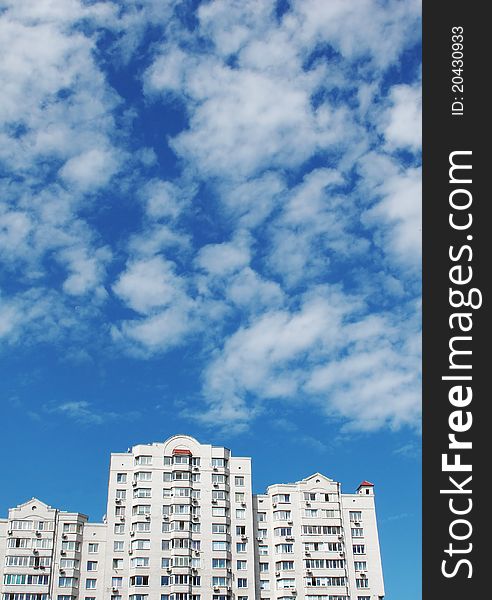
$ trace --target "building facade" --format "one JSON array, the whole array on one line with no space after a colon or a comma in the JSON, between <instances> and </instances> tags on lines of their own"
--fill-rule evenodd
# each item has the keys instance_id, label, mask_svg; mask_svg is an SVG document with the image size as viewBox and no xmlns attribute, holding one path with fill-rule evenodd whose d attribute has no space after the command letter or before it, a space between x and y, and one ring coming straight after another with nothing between
<instances>
[{"instance_id":1,"label":"building facade","mask_svg":"<svg viewBox=\"0 0 492 600\"><path fill-rule=\"evenodd\" d=\"M227 448L201 444L191 436L177 435L162 443L135 446L127 452L111 454L107 510L104 523L89 523L86 515L57 510L34 498L9 511L8 519L0 520L0 566L2 600L293 600L381 600L384 590L372 484L364 481L355 494L342 494L339 483L317 473L297 483L271 485L265 495L252 495L251 459L232 456Z\"/></svg>"}]
</instances>

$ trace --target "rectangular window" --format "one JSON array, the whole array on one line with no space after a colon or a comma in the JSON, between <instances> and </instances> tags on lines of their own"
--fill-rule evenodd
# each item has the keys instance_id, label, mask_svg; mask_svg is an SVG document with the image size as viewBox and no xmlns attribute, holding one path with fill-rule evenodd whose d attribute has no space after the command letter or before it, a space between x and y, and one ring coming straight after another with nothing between
<instances>
[{"instance_id":1,"label":"rectangular window","mask_svg":"<svg viewBox=\"0 0 492 600\"><path fill-rule=\"evenodd\" d=\"M98 563L97 561L87 561L87 571L97 571Z\"/></svg>"},{"instance_id":2,"label":"rectangular window","mask_svg":"<svg viewBox=\"0 0 492 600\"><path fill-rule=\"evenodd\" d=\"M267 514L264 512L258 512L257 515L257 521L260 522L265 522L267 519L266 520Z\"/></svg>"},{"instance_id":3,"label":"rectangular window","mask_svg":"<svg viewBox=\"0 0 492 600\"><path fill-rule=\"evenodd\" d=\"M148 455L141 455L136 457L135 458L135 465L148 465L152 464L152 456Z\"/></svg>"},{"instance_id":4,"label":"rectangular window","mask_svg":"<svg viewBox=\"0 0 492 600\"><path fill-rule=\"evenodd\" d=\"M130 585L133 586L148 586L149 584L149 576L147 575L136 575L130 577Z\"/></svg>"},{"instance_id":5,"label":"rectangular window","mask_svg":"<svg viewBox=\"0 0 492 600\"><path fill-rule=\"evenodd\" d=\"M150 472L140 471L135 473L135 480L138 481L151 481L152 479L152 473Z\"/></svg>"},{"instance_id":6,"label":"rectangular window","mask_svg":"<svg viewBox=\"0 0 492 600\"><path fill-rule=\"evenodd\" d=\"M116 552L120 552L124 551L124 541L114 541L114 551Z\"/></svg>"},{"instance_id":7,"label":"rectangular window","mask_svg":"<svg viewBox=\"0 0 492 600\"><path fill-rule=\"evenodd\" d=\"M245 478L242 476L235 476L235 486L239 487L243 487L245 484Z\"/></svg>"},{"instance_id":8,"label":"rectangular window","mask_svg":"<svg viewBox=\"0 0 492 600\"><path fill-rule=\"evenodd\" d=\"M125 524L123 523L116 523L114 526L114 532L117 536L118 535L124 534L125 530Z\"/></svg>"},{"instance_id":9,"label":"rectangular window","mask_svg":"<svg viewBox=\"0 0 492 600\"><path fill-rule=\"evenodd\" d=\"M125 500L126 498L126 490L124 489L117 489L115 495L116 499Z\"/></svg>"},{"instance_id":10,"label":"rectangular window","mask_svg":"<svg viewBox=\"0 0 492 600\"><path fill-rule=\"evenodd\" d=\"M98 553L99 549L99 543L89 543L88 546L88 553Z\"/></svg>"},{"instance_id":11,"label":"rectangular window","mask_svg":"<svg viewBox=\"0 0 492 600\"><path fill-rule=\"evenodd\" d=\"M367 562L365 561L355 561L354 564L355 571L363 571L367 570Z\"/></svg>"},{"instance_id":12,"label":"rectangular window","mask_svg":"<svg viewBox=\"0 0 492 600\"><path fill-rule=\"evenodd\" d=\"M291 520L291 511L289 510L281 510L279 511L274 511L273 514L273 520Z\"/></svg>"},{"instance_id":13,"label":"rectangular window","mask_svg":"<svg viewBox=\"0 0 492 600\"><path fill-rule=\"evenodd\" d=\"M113 588L117 588L117 589L121 588L123 584L123 580L122 577L112 577L112 584L111 584Z\"/></svg>"},{"instance_id":14,"label":"rectangular window","mask_svg":"<svg viewBox=\"0 0 492 600\"><path fill-rule=\"evenodd\" d=\"M212 533L227 533L227 525L225 524L216 523L212 524Z\"/></svg>"},{"instance_id":15,"label":"rectangular window","mask_svg":"<svg viewBox=\"0 0 492 600\"><path fill-rule=\"evenodd\" d=\"M240 588L247 588L248 586L247 582L247 578L238 578L237 581L237 587Z\"/></svg>"},{"instance_id":16,"label":"rectangular window","mask_svg":"<svg viewBox=\"0 0 492 600\"><path fill-rule=\"evenodd\" d=\"M117 483L126 483L127 481L127 474L125 473L117 473L116 475L116 479Z\"/></svg>"},{"instance_id":17,"label":"rectangular window","mask_svg":"<svg viewBox=\"0 0 492 600\"><path fill-rule=\"evenodd\" d=\"M272 496L272 502L275 503L290 503L290 494L276 494Z\"/></svg>"},{"instance_id":18,"label":"rectangular window","mask_svg":"<svg viewBox=\"0 0 492 600\"><path fill-rule=\"evenodd\" d=\"M139 487L134 490L133 498L150 498L151 496L151 488L142 488Z\"/></svg>"},{"instance_id":19,"label":"rectangular window","mask_svg":"<svg viewBox=\"0 0 492 600\"><path fill-rule=\"evenodd\" d=\"M369 582L367 578L356 578L356 585L357 589L369 588Z\"/></svg>"},{"instance_id":20,"label":"rectangular window","mask_svg":"<svg viewBox=\"0 0 492 600\"><path fill-rule=\"evenodd\" d=\"M361 544L355 544L357 545L353 545L353 553L354 555L358 555L365 554L365 545Z\"/></svg>"},{"instance_id":21,"label":"rectangular window","mask_svg":"<svg viewBox=\"0 0 492 600\"><path fill-rule=\"evenodd\" d=\"M112 563L112 568L115 569L119 569L123 568L123 559L121 558L113 558Z\"/></svg>"},{"instance_id":22,"label":"rectangular window","mask_svg":"<svg viewBox=\"0 0 492 600\"><path fill-rule=\"evenodd\" d=\"M241 520L246 518L246 510L244 509L236 509L236 519L240 519Z\"/></svg>"},{"instance_id":23,"label":"rectangular window","mask_svg":"<svg viewBox=\"0 0 492 600\"><path fill-rule=\"evenodd\" d=\"M351 531L352 537L363 537L363 529L361 528L352 528Z\"/></svg>"},{"instance_id":24,"label":"rectangular window","mask_svg":"<svg viewBox=\"0 0 492 600\"><path fill-rule=\"evenodd\" d=\"M212 458L212 467L217 467L224 468L226 465L226 459L222 458Z\"/></svg>"},{"instance_id":25,"label":"rectangular window","mask_svg":"<svg viewBox=\"0 0 492 600\"><path fill-rule=\"evenodd\" d=\"M228 551L229 549L229 543L225 541L212 541L212 550L219 551Z\"/></svg>"},{"instance_id":26,"label":"rectangular window","mask_svg":"<svg viewBox=\"0 0 492 600\"><path fill-rule=\"evenodd\" d=\"M86 579L86 583L85 588L88 589L95 589L96 587L97 580L95 579Z\"/></svg>"},{"instance_id":27,"label":"rectangular window","mask_svg":"<svg viewBox=\"0 0 492 600\"><path fill-rule=\"evenodd\" d=\"M362 519L362 512L360 511L349 511L349 518L351 522L360 522Z\"/></svg>"},{"instance_id":28,"label":"rectangular window","mask_svg":"<svg viewBox=\"0 0 492 600\"><path fill-rule=\"evenodd\" d=\"M135 557L131 559L130 564L131 567L149 567L149 557Z\"/></svg>"},{"instance_id":29,"label":"rectangular window","mask_svg":"<svg viewBox=\"0 0 492 600\"><path fill-rule=\"evenodd\" d=\"M269 563L265 562L260 562L259 565L259 571L262 572L268 572L269 570Z\"/></svg>"},{"instance_id":30,"label":"rectangular window","mask_svg":"<svg viewBox=\"0 0 492 600\"><path fill-rule=\"evenodd\" d=\"M213 507L212 510L212 516L223 516L223 517L227 516L227 509L224 507Z\"/></svg>"},{"instance_id":31,"label":"rectangular window","mask_svg":"<svg viewBox=\"0 0 492 600\"><path fill-rule=\"evenodd\" d=\"M245 560L237 560L236 564L237 566L237 570L247 570L247 561Z\"/></svg>"},{"instance_id":32,"label":"rectangular window","mask_svg":"<svg viewBox=\"0 0 492 600\"><path fill-rule=\"evenodd\" d=\"M236 546L236 552L239 553L243 553L247 552L247 544L245 543L237 543Z\"/></svg>"}]
</instances>

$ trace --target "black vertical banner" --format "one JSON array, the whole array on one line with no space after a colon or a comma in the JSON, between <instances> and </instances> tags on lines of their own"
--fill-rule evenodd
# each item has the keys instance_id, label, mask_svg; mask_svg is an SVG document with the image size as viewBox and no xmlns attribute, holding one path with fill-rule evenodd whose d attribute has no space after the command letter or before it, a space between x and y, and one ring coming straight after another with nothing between
<instances>
[{"instance_id":1,"label":"black vertical banner","mask_svg":"<svg viewBox=\"0 0 492 600\"><path fill-rule=\"evenodd\" d=\"M481 467L479 457L491 458L485 439L492 436L487 425L491 401L485 379L490 356L490 287L492 254L488 242L492 240L492 222L488 216L492 198L484 183L492 174L491 127L490 41L492 37L484 3L426 0L423 9L423 366L423 401L424 409L423 444L423 600L478 598L490 597L491 593L482 564L490 549L484 545L491 531L486 483L491 478L487 460Z\"/></svg>"}]
</instances>

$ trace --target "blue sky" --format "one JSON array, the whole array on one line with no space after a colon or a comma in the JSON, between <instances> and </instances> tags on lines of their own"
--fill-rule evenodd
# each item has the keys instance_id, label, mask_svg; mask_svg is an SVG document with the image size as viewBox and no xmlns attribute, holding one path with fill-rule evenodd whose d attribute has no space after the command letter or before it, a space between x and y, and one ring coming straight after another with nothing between
<instances>
[{"instance_id":1,"label":"blue sky","mask_svg":"<svg viewBox=\"0 0 492 600\"><path fill-rule=\"evenodd\" d=\"M256 492L275 481L293 481L318 470L342 482L344 491L352 491L363 478L375 482L388 599L412 600L420 596L420 290L421 81L420 10L419 2L362 0L245 1L163 1L0 0L1 81L0 321L4 483L0 491L1 513L34 495L52 504L100 518L104 511L108 454L136 443L158 441L180 431L254 458Z\"/></svg>"}]
</instances>

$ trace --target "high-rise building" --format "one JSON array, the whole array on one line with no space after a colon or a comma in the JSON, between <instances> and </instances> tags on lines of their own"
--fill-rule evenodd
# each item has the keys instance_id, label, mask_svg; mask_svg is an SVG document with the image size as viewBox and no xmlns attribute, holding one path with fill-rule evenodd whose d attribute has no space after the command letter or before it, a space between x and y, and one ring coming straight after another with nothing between
<instances>
[{"instance_id":1,"label":"high-rise building","mask_svg":"<svg viewBox=\"0 0 492 600\"><path fill-rule=\"evenodd\" d=\"M162 443L135 446L127 452L111 454L107 510L103 523L89 523L86 515L55 510L35 498L9 511L8 519L0 520L0 569L3 600L293 600L380 600L384 592L372 483L364 481L355 494L342 494L338 483L318 473L292 484L276 484L269 487L266 494L253 496L251 481L251 459L233 457L228 449L204 444L189 436L177 435Z\"/></svg>"}]
</instances>

